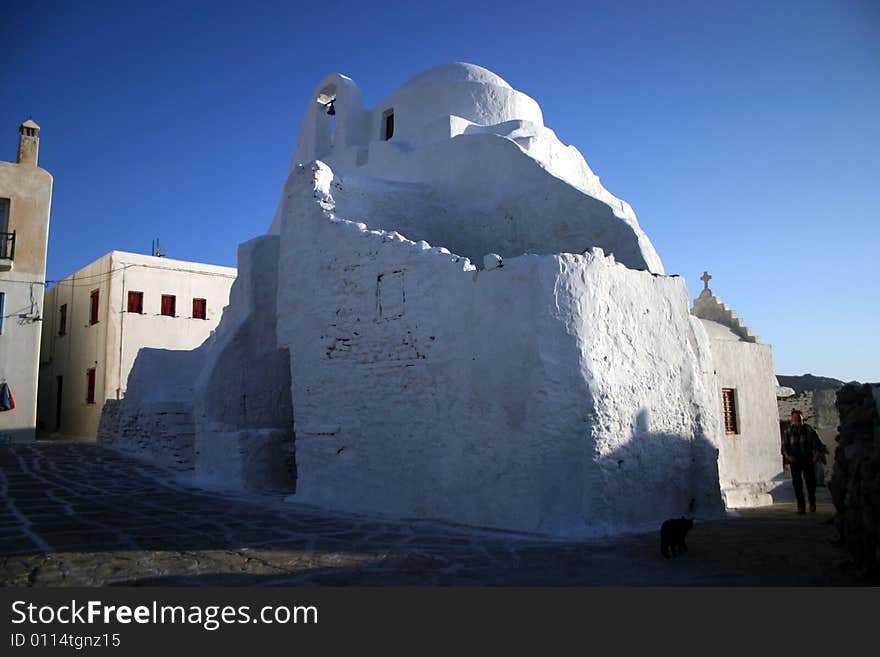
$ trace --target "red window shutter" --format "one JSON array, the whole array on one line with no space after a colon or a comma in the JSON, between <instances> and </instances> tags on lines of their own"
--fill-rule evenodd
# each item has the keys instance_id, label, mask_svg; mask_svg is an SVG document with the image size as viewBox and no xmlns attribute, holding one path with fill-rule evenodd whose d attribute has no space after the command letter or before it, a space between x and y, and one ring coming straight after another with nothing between
<instances>
[{"instance_id":1,"label":"red window shutter","mask_svg":"<svg viewBox=\"0 0 880 657\"><path fill-rule=\"evenodd\" d=\"M90 312L90 321L89 319L91 325L98 323L99 297L99 290L96 289L91 292L91 296L90 301L91 301Z\"/></svg>"},{"instance_id":2,"label":"red window shutter","mask_svg":"<svg viewBox=\"0 0 880 657\"><path fill-rule=\"evenodd\" d=\"M143 292L129 291L128 294L128 312L132 313L143 314Z\"/></svg>"},{"instance_id":3,"label":"red window shutter","mask_svg":"<svg viewBox=\"0 0 880 657\"><path fill-rule=\"evenodd\" d=\"M161 310L161 314L165 316L169 316L173 317L176 316L176 297L173 295L162 295Z\"/></svg>"},{"instance_id":4,"label":"red window shutter","mask_svg":"<svg viewBox=\"0 0 880 657\"><path fill-rule=\"evenodd\" d=\"M738 419L736 413L735 394L735 390L731 388L722 388L722 396L725 430L725 434L738 434Z\"/></svg>"},{"instance_id":5,"label":"red window shutter","mask_svg":"<svg viewBox=\"0 0 880 657\"><path fill-rule=\"evenodd\" d=\"M87 403L91 404L95 403L96 372L95 368L92 368L87 371Z\"/></svg>"},{"instance_id":6,"label":"red window shutter","mask_svg":"<svg viewBox=\"0 0 880 657\"><path fill-rule=\"evenodd\" d=\"M193 301L193 312L192 317L198 319L206 319L206 299L194 298Z\"/></svg>"}]
</instances>

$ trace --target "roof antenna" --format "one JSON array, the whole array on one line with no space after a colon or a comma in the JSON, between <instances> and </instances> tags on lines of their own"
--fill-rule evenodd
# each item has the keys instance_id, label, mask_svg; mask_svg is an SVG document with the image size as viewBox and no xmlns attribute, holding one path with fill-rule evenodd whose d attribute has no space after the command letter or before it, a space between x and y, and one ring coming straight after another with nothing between
<instances>
[{"instance_id":1,"label":"roof antenna","mask_svg":"<svg viewBox=\"0 0 880 657\"><path fill-rule=\"evenodd\" d=\"M157 238L151 242L151 255L155 257L164 257L165 255L164 251L162 247L158 238Z\"/></svg>"}]
</instances>

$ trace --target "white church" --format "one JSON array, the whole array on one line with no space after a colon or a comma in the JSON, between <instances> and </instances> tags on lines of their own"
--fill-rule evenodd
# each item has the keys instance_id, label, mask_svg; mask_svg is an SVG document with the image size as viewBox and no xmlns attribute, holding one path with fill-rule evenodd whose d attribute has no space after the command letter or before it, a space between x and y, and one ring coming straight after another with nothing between
<instances>
[{"instance_id":1,"label":"white church","mask_svg":"<svg viewBox=\"0 0 880 657\"><path fill-rule=\"evenodd\" d=\"M269 233L240 245L237 279L217 332L195 352L186 352L189 367L173 367L175 352L141 351L123 401L107 404L99 440L124 449L145 438L129 435L164 403L161 390L192 400L192 445L180 446L171 435L147 444L147 457L193 470L200 480L221 487L292 492L292 500L341 511L436 519L471 525L565 536L599 536L655 525L669 516L712 517L727 508L770 503L767 492L782 469L771 350L705 284L692 309L684 279L668 275L630 205L607 191L577 149L558 140L535 101L483 67L455 62L422 72L373 108L364 108L360 88L345 75L329 74L310 97L289 173ZM158 371L177 379L158 391L145 381Z\"/></svg>"}]
</instances>

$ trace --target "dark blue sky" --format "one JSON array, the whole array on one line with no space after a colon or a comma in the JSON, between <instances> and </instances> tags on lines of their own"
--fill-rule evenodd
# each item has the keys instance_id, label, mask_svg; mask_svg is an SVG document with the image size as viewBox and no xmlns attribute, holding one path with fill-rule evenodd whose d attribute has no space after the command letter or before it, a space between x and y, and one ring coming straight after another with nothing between
<instances>
[{"instance_id":1,"label":"dark blue sky","mask_svg":"<svg viewBox=\"0 0 880 657\"><path fill-rule=\"evenodd\" d=\"M271 221L308 98L323 75L336 70L356 80L369 107L422 69L449 61L469 61L491 69L542 104L547 125L579 149L610 191L631 203L670 272L684 275L694 296L705 268L713 274L712 286L773 348L778 373L816 373L845 379L880 380L880 352L875 348L880 316L875 285L880 239L880 127L880 2L855 0L779 2L341 2L317 0L308 3L284 2L17 3L5 9L0 31L5 50L0 71L0 159L14 159L18 124L30 115L42 126L41 163L55 178L47 277L58 279L113 249L149 252L151 239L159 237L170 257L234 265L237 244L264 232Z\"/></svg>"}]
</instances>

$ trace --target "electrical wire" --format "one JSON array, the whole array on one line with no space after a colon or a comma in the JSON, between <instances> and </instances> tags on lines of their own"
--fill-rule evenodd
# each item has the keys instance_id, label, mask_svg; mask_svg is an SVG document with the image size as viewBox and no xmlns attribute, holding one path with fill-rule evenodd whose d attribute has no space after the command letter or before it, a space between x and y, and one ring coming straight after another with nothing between
<instances>
[{"instance_id":1,"label":"electrical wire","mask_svg":"<svg viewBox=\"0 0 880 657\"><path fill-rule=\"evenodd\" d=\"M140 263L129 263L120 267L104 272L82 276L71 275L62 279L47 279L43 281L38 281L19 279L0 278L0 284L9 283L48 285L53 284L71 287L82 287L96 284L109 279L118 272L131 268L141 268L156 269L164 271L173 271L225 278L236 278L237 274L231 274L178 267L165 267Z\"/></svg>"}]
</instances>

